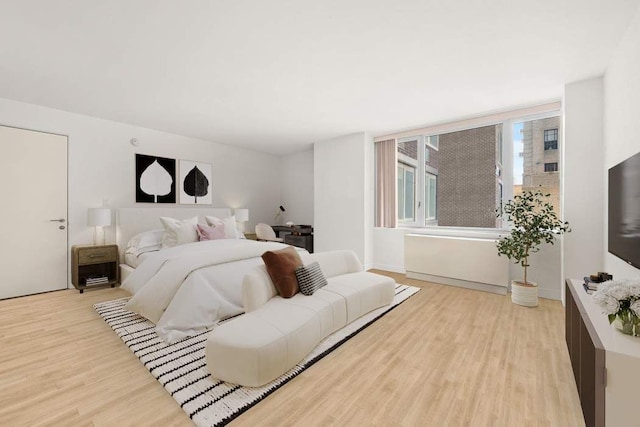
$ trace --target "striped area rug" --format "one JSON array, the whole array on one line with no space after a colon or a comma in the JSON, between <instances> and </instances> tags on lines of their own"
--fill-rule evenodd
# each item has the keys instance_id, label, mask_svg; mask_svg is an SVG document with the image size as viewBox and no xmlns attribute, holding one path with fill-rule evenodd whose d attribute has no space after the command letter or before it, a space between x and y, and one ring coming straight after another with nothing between
<instances>
[{"instance_id":1,"label":"striped area rug","mask_svg":"<svg viewBox=\"0 0 640 427\"><path fill-rule=\"evenodd\" d=\"M206 366L205 343L211 330L170 345L166 344L156 333L154 324L142 317L123 308L129 298L119 299L95 304L94 308L111 327L151 373L164 387L198 426L220 426L225 425L355 335L411 296L418 292L420 288L397 284L394 301L391 305L372 311L324 339L306 358L285 374L267 385L256 388L244 387L220 381L211 377Z\"/></svg>"}]
</instances>

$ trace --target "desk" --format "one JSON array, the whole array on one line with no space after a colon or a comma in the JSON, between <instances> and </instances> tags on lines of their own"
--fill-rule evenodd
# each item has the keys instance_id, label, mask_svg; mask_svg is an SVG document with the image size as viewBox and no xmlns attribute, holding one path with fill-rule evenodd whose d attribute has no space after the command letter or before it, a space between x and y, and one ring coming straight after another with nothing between
<instances>
[{"instance_id":1,"label":"desk","mask_svg":"<svg viewBox=\"0 0 640 427\"><path fill-rule=\"evenodd\" d=\"M288 244L306 249L309 253L313 253L313 227L310 225L299 225L287 226L273 225L272 227L277 237L284 238L284 242Z\"/></svg>"},{"instance_id":2,"label":"desk","mask_svg":"<svg viewBox=\"0 0 640 427\"><path fill-rule=\"evenodd\" d=\"M283 237L287 234L302 235L309 235L313 234L313 227L310 225L297 225L289 226L275 225L271 226L276 234L276 237Z\"/></svg>"}]
</instances>

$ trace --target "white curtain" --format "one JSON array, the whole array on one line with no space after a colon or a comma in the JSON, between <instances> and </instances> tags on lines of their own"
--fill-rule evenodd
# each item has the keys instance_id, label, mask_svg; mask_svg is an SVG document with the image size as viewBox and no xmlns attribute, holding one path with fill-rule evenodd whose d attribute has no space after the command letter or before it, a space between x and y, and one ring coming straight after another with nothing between
<instances>
[{"instance_id":1,"label":"white curtain","mask_svg":"<svg viewBox=\"0 0 640 427\"><path fill-rule=\"evenodd\" d=\"M376 206L375 227L395 228L397 224L397 197L396 193L397 181L397 151L395 138L389 140L375 142L376 175Z\"/></svg>"}]
</instances>

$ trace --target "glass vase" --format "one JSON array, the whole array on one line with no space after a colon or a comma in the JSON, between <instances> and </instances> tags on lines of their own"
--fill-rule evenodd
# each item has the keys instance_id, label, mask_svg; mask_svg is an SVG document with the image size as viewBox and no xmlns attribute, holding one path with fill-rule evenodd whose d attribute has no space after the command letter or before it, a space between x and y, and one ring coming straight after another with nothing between
<instances>
[{"instance_id":1,"label":"glass vase","mask_svg":"<svg viewBox=\"0 0 640 427\"><path fill-rule=\"evenodd\" d=\"M640 336L640 318L634 314L631 310L627 310L626 312L622 313L618 313L614 322L614 326L623 333L629 335L636 336Z\"/></svg>"}]
</instances>

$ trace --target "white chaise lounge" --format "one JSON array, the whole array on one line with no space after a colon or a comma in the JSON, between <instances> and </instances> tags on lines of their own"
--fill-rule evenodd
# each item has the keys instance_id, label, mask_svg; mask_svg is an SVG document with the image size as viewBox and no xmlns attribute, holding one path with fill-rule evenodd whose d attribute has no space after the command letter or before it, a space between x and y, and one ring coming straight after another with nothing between
<instances>
[{"instance_id":1,"label":"white chaise lounge","mask_svg":"<svg viewBox=\"0 0 640 427\"><path fill-rule=\"evenodd\" d=\"M207 365L213 377L233 383L251 387L261 386L275 379L296 365L325 337L372 310L390 304L393 299L396 285L394 280L388 277L363 271L357 256L351 251L333 251L310 255L304 259L306 264L317 260L329 284L307 297L299 293L288 299L279 296L264 266L257 267L245 276L243 284L243 297L246 314L225 323L214 330L206 345Z\"/></svg>"}]
</instances>

